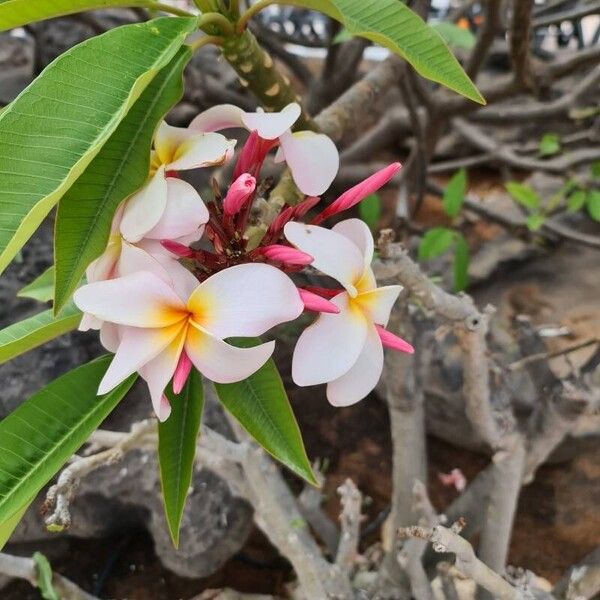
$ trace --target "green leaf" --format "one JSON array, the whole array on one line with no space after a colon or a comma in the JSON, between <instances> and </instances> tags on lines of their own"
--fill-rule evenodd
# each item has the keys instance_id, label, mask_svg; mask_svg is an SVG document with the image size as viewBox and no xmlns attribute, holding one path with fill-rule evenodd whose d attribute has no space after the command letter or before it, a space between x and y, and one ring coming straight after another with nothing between
<instances>
[{"instance_id":1,"label":"green leaf","mask_svg":"<svg viewBox=\"0 0 600 600\"><path fill-rule=\"evenodd\" d=\"M340 30L335 36L332 41L332 44L338 44L351 40L354 36L345 28L341 28Z\"/></svg>"},{"instance_id":2,"label":"green leaf","mask_svg":"<svg viewBox=\"0 0 600 600\"><path fill-rule=\"evenodd\" d=\"M531 210L538 208L540 204L540 198L532 187L513 181L511 181L506 183L506 188L511 197L520 204Z\"/></svg>"},{"instance_id":3,"label":"green leaf","mask_svg":"<svg viewBox=\"0 0 600 600\"><path fill-rule=\"evenodd\" d=\"M457 292L465 290L468 285L469 250L468 244L463 235L459 233L455 233L455 252L453 268L454 280L454 290Z\"/></svg>"},{"instance_id":4,"label":"green leaf","mask_svg":"<svg viewBox=\"0 0 600 600\"><path fill-rule=\"evenodd\" d=\"M193 18L161 18L141 24L126 25L85 41L60 56L0 114L0 264L1 273L57 202L83 172L160 69L172 59L197 21Z\"/></svg>"},{"instance_id":5,"label":"green leaf","mask_svg":"<svg viewBox=\"0 0 600 600\"><path fill-rule=\"evenodd\" d=\"M166 393L172 408L169 418L158 426L159 438L158 451L165 512L170 534L176 548L179 543L179 530L186 499L191 485L197 440L201 422L204 402L201 375L193 368L185 386L179 395L173 394L171 386L167 388Z\"/></svg>"},{"instance_id":6,"label":"green leaf","mask_svg":"<svg viewBox=\"0 0 600 600\"><path fill-rule=\"evenodd\" d=\"M152 138L158 123L183 94L183 69L193 54L188 46L180 50L167 66L163 68L146 89L85 171L60 200L57 214L55 230L55 251L56 279L54 295L54 310L58 310L66 303L80 282L88 265L103 252L107 244L114 212L121 201L142 186L148 177Z\"/></svg>"},{"instance_id":7,"label":"green leaf","mask_svg":"<svg viewBox=\"0 0 600 600\"><path fill-rule=\"evenodd\" d=\"M590 170L593 178L600 178L600 161L595 161L591 166Z\"/></svg>"},{"instance_id":8,"label":"green leaf","mask_svg":"<svg viewBox=\"0 0 600 600\"><path fill-rule=\"evenodd\" d=\"M568 196L567 201L567 208L569 212L576 212L580 210L585 205L587 196L586 191L582 189L578 189Z\"/></svg>"},{"instance_id":9,"label":"green leaf","mask_svg":"<svg viewBox=\"0 0 600 600\"><path fill-rule=\"evenodd\" d=\"M593 190L588 193L587 200L587 209L590 216L596 221L600 221L600 191L596 190Z\"/></svg>"},{"instance_id":10,"label":"green leaf","mask_svg":"<svg viewBox=\"0 0 600 600\"><path fill-rule=\"evenodd\" d=\"M444 191L443 200L443 206L445 211L450 217L454 217L458 215L463 205L466 191L467 181L467 177L466 170L463 168L456 172L449 181Z\"/></svg>"},{"instance_id":11,"label":"green leaf","mask_svg":"<svg viewBox=\"0 0 600 600\"><path fill-rule=\"evenodd\" d=\"M32 557L36 567L37 582L37 586L40 591L41 595L44 600L62 600L53 585L53 577L52 568L46 556L39 552L35 552Z\"/></svg>"},{"instance_id":12,"label":"green leaf","mask_svg":"<svg viewBox=\"0 0 600 600\"><path fill-rule=\"evenodd\" d=\"M37 21L84 11L114 7L144 7L149 3L145 0L6 0L0 3L0 31L7 30Z\"/></svg>"},{"instance_id":13,"label":"green leaf","mask_svg":"<svg viewBox=\"0 0 600 600\"><path fill-rule=\"evenodd\" d=\"M372 194L367 196L359 203L358 208L360 217L369 227L372 231L376 228L381 214L381 198L376 194Z\"/></svg>"},{"instance_id":14,"label":"green leaf","mask_svg":"<svg viewBox=\"0 0 600 600\"><path fill-rule=\"evenodd\" d=\"M32 500L26 503L16 512L7 519L0 523L0 552L25 514L30 505Z\"/></svg>"},{"instance_id":15,"label":"green leaf","mask_svg":"<svg viewBox=\"0 0 600 600\"><path fill-rule=\"evenodd\" d=\"M0 422L0 514L5 521L13 517L29 503L32 499L89 437L125 395L135 380L134 374L109 393L102 396L97 395L98 386L113 357L106 355L67 373L49 384L31 397Z\"/></svg>"},{"instance_id":16,"label":"green leaf","mask_svg":"<svg viewBox=\"0 0 600 600\"><path fill-rule=\"evenodd\" d=\"M536 231L541 228L545 221L545 215L538 213L532 213L527 217L526 222L527 227L531 231Z\"/></svg>"},{"instance_id":17,"label":"green leaf","mask_svg":"<svg viewBox=\"0 0 600 600\"><path fill-rule=\"evenodd\" d=\"M215 388L220 399L224 406L262 447L291 470L312 484L316 485L316 480L307 457L300 431L292 410L280 376L274 363L271 358L261 369L243 381L230 384L215 384ZM260 339L236 338L228 341L240 347L251 347L260 343Z\"/></svg>"},{"instance_id":18,"label":"green leaf","mask_svg":"<svg viewBox=\"0 0 600 600\"><path fill-rule=\"evenodd\" d=\"M543 136L540 141L539 146L539 154L542 156L551 156L556 154L560 152L561 148L560 139L558 135L552 133L548 133Z\"/></svg>"},{"instance_id":19,"label":"green leaf","mask_svg":"<svg viewBox=\"0 0 600 600\"><path fill-rule=\"evenodd\" d=\"M442 227L436 227L427 231L421 240L419 246L418 254L419 260L426 260L438 257L448 250L452 245L454 241L455 235L452 230Z\"/></svg>"},{"instance_id":20,"label":"green leaf","mask_svg":"<svg viewBox=\"0 0 600 600\"><path fill-rule=\"evenodd\" d=\"M10 325L0 331L0 364L12 359L53 339L77 328L81 319L82 313L71 303L55 317L51 308L26 319Z\"/></svg>"},{"instance_id":21,"label":"green leaf","mask_svg":"<svg viewBox=\"0 0 600 600\"><path fill-rule=\"evenodd\" d=\"M46 270L32 282L20 290L17 295L18 297L34 299L40 302L48 302L53 299L54 291L54 265L46 269Z\"/></svg>"},{"instance_id":22,"label":"green leaf","mask_svg":"<svg viewBox=\"0 0 600 600\"><path fill-rule=\"evenodd\" d=\"M474 34L469 29L461 27L453 23L443 21L431 25L442 37L449 46L463 49L470 50L475 46L476 38Z\"/></svg>"},{"instance_id":23,"label":"green leaf","mask_svg":"<svg viewBox=\"0 0 600 600\"><path fill-rule=\"evenodd\" d=\"M388 49L404 58L419 74L428 79L437 82L462 95L480 104L485 104L485 101L473 83L469 78L438 32L427 24L412 10L399 0L377 0L377 2L368 2L364 0L282 0L282 4L300 6L322 12L342 23L350 34L366 38Z\"/></svg>"}]
</instances>

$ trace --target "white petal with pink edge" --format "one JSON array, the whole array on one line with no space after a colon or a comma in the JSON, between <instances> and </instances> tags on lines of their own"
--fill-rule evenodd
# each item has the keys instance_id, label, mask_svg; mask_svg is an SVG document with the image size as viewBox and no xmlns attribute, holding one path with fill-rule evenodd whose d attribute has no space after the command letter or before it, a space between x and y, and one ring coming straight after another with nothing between
<instances>
[{"instance_id":1,"label":"white petal with pink edge","mask_svg":"<svg viewBox=\"0 0 600 600\"><path fill-rule=\"evenodd\" d=\"M111 390L133 373L137 371L160 353L176 338L181 335L183 325L177 324L169 327L150 329L143 329L135 327L121 327L119 333L119 343L117 351L99 386L98 393L103 394Z\"/></svg>"},{"instance_id":2,"label":"white petal with pink edge","mask_svg":"<svg viewBox=\"0 0 600 600\"><path fill-rule=\"evenodd\" d=\"M308 131L303 131L294 133L287 132L280 136L281 151L290 170L295 183L302 192L310 196L320 196L328 189L336 176L339 168L339 153L334 143L328 136Z\"/></svg>"},{"instance_id":3,"label":"white petal with pink edge","mask_svg":"<svg viewBox=\"0 0 600 600\"><path fill-rule=\"evenodd\" d=\"M346 237L336 232L322 227L295 222L288 222L284 229L285 236L292 244L302 251L312 256L314 260L311 266L335 279L345 287L352 296L357 294L355 286L364 271L364 264L363 257L358 247Z\"/></svg>"},{"instance_id":4,"label":"white petal with pink edge","mask_svg":"<svg viewBox=\"0 0 600 600\"><path fill-rule=\"evenodd\" d=\"M338 407L350 406L361 400L373 390L379 381L383 368L384 356L382 344L375 328L371 324L369 328L364 346L357 360L347 373L327 385L327 398L332 405Z\"/></svg>"},{"instance_id":5,"label":"white petal with pink edge","mask_svg":"<svg viewBox=\"0 0 600 600\"><path fill-rule=\"evenodd\" d=\"M204 375L211 380L218 383L231 383L243 380L253 374L269 359L273 352L275 343L269 342L250 348L237 348L214 336L202 328L191 323L188 332L185 344L185 350L195 367Z\"/></svg>"},{"instance_id":6,"label":"white petal with pink edge","mask_svg":"<svg viewBox=\"0 0 600 600\"><path fill-rule=\"evenodd\" d=\"M242 119L244 112L241 108L231 104L225 104L212 107L196 116L189 125L190 130L202 132L213 132L231 128L245 128Z\"/></svg>"},{"instance_id":7,"label":"white petal with pink edge","mask_svg":"<svg viewBox=\"0 0 600 600\"><path fill-rule=\"evenodd\" d=\"M372 233L366 223L360 219L352 218L339 222L331 229L343 235L353 242L359 249L363 256L365 266L369 266L372 262L374 250L374 242Z\"/></svg>"},{"instance_id":8,"label":"white petal with pink edge","mask_svg":"<svg viewBox=\"0 0 600 600\"><path fill-rule=\"evenodd\" d=\"M167 419L171 412L169 403L164 396L164 392L166 387L173 376L183 349L187 329L187 325L180 329L179 333L173 339L157 356L150 361L140 370L140 374L148 384L149 389L154 410L159 420L163 421Z\"/></svg>"},{"instance_id":9,"label":"white petal with pink edge","mask_svg":"<svg viewBox=\"0 0 600 600\"><path fill-rule=\"evenodd\" d=\"M105 349L112 353L116 353L120 342L120 328L115 324L103 321L100 330L100 342Z\"/></svg>"},{"instance_id":10,"label":"white petal with pink edge","mask_svg":"<svg viewBox=\"0 0 600 600\"><path fill-rule=\"evenodd\" d=\"M111 280L84 285L75 292L74 301L80 310L93 315L100 319L122 325L146 328L153 328L171 325L183 319L187 313L184 305L172 287L150 272L139 272L127 276Z\"/></svg>"},{"instance_id":11,"label":"white petal with pink edge","mask_svg":"<svg viewBox=\"0 0 600 600\"><path fill-rule=\"evenodd\" d=\"M228 268L210 277L198 286L188 300L188 309L192 312L197 323L214 335L221 338L236 336L244 337L260 335L276 325L297 318L303 310L303 304L296 287L290 278L277 268L263 264L244 264Z\"/></svg>"},{"instance_id":12,"label":"white petal with pink edge","mask_svg":"<svg viewBox=\"0 0 600 600\"><path fill-rule=\"evenodd\" d=\"M195 188L185 181L171 177L167 177L167 200L165 208L160 220L152 229L145 233L144 237L152 239L175 239L195 233L201 226L208 222L209 216L208 210Z\"/></svg>"},{"instance_id":13,"label":"white petal with pink edge","mask_svg":"<svg viewBox=\"0 0 600 600\"><path fill-rule=\"evenodd\" d=\"M126 201L120 226L120 231L124 238L133 243L142 239L148 231L157 225L164 213L167 201L167 183L162 166L143 187Z\"/></svg>"},{"instance_id":14,"label":"white petal with pink edge","mask_svg":"<svg viewBox=\"0 0 600 600\"><path fill-rule=\"evenodd\" d=\"M354 300L368 316L371 321L377 324L385 326L388 322L390 317L390 313L403 287L399 285L381 287L361 294Z\"/></svg>"},{"instance_id":15,"label":"white petal with pink edge","mask_svg":"<svg viewBox=\"0 0 600 600\"><path fill-rule=\"evenodd\" d=\"M365 343L368 324L361 312L348 303L349 298L345 292L330 300L340 308L340 314L320 314L316 321L301 334L294 351L292 365L292 378L297 385L304 386L326 383L337 379L347 372L357 360Z\"/></svg>"},{"instance_id":16,"label":"white petal with pink edge","mask_svg":"<svg viewBox=\"0 0 600 600\"><path fill-rule=\"evenodd\" d=\"M213 166L222 164L233 155L233 150L237 141L227 139L223 135L216 133L199 133L188 131L188 136L186 140L180 144L172 158L171 162L165 165L166 170L186 170Z\"/></svg>"},{"instance_id":17,"label":"white petal with pink edge","mask_svg":"<svg viewBox=\"0 0 600 600\"><path fill-rule=\"evenodd\" d=\"M282 111L278 112L269 113L262 111L242 113L242 121L245 127L250 131L256 130L259 136L264 139L273 140L281 136L290 129L300 116L301 109L298 103L291 103L285 107Z\"/></svg>"}]
</instances>

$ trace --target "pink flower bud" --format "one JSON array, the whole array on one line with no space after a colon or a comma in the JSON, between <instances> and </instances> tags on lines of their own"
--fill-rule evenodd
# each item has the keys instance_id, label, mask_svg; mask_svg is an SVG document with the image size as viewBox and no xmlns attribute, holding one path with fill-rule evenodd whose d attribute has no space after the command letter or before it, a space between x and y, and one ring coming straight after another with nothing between
<instances>
[{"instance_id":1,"label":"pink flower bud","mask_svg":"<svg viewBox=\"0 0 600 600\"><path fill-rule=\"evenodd\" d=\"M320 201L320 198L311 196L294 206L290 206L281 211L281 212L273 221L269 227L268 231L268 235L272 235L279 234L287 223L292 220L301 218Z\"/></svg>"},{"instance_id":2,"label":"pink flower bud","mask_svg":"<svg viewBox=\"0 0 600 600\"><path fill-rule=\"evenodd\" d=\"M284 263L291 265L305 266L310 264L315 260L312 256L289 246L275 244L260 248L260 254L269 260Z\"/></svg>"},{"instance_id":3,"label":"pink flower bud","mask_svg":"<svg viewBox=\"0 0 600 600\"><path fill-rule=\"evenodd\" d=\"M447 474L445 473L438 473L438 477L444 486L453 486L456 490L460 492L464 490L466 486L467 482L466 478L460 469L456 468Z\"/></svg>"},{"instance_id":4,"label":"pink flower bud","mask_svg":"<svg viewBox=\"0 0 600 600\"><path fill-rule=\"evenodd\" d=\"M192 369L192 363L184 349L181 354L173 376L173 391L175 394L179 394L183 388Z\"/></svg>"},{"instance_id":5,"label":"pink flower bud","mask_svg":"<svg viewBox=\"0 0 600 600\"><path fill-rule=\"evenodd\" d=\"M381 325L375 325L376 329L384 347L410 354L414 354L414 350L413 346L401 338L383 328Z\"/></svg>"},{"instance_id":6,"label":"pink flower bud","mask_svg":"<svg viewBox=\"0 0 600 600\"><path fill-rule=\"evenodd\" d=\"M278 139L272 140L268 140L261 138L256 130L253 130L249 136L241 151L233 173L233 178L236 179L244 173L258 174L268 152L278 143Z\"/></svg>"},{"instance_id":7,"label":"pink flower bud","mask_svg":"<svg viewBox=\"0 0 600 600\"><path fill-rule=\"evenodd\" d=\"M402 166L397 161L382 169L345 192L319 214L311 223L316 224L321 222L325 219L354 206L371 194L375 192L392 179Z\"/></svg>"},{"instance_id":8,"label":"pink flower bud","mask_svg":"<svg viewBox=\"0 0 600 600\"><path fill-rule=\"evenodd\" d=\"M256 179L251 175L247 173L242 173L233 183L230 187L226 196L223 202L224 213L229 216L237 214L242 208L256 189Z\"/></svg>"},{"instance_id":9,"label":"pink flower bud","mask_svg":"<svg viewBox=\"0 0 600 600\"><path fill-rule=\"evenodd\" d=\"M170 240L161 240L161 244L165 249L174 254L182 258L188 258L194 256L194 250L178 242Z\"/></svg>"},{"instance_id":10,"label":"pink flower bud","mask_svg":"<svg viewBox=\"0 0 600 600\"><path fill-rule=\"evenodd\" d=\"M336 314L339 314L340 310L338 306L322 297L305 289L297 288L306 310L317 312Z\"/></svg>"}]
</instances>

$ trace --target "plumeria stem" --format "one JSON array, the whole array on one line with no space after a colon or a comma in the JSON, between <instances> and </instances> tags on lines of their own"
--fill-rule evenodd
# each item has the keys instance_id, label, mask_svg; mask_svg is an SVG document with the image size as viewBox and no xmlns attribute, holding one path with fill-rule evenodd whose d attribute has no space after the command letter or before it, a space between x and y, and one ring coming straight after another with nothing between
<instances>
[{"instance_id":1,"label":"plumeria stem","mask_svg":"<svg viewBox=\"0 0 600 600\"><path fill-rule=\"evenodd\" d=\"M249 21L257 14L265 8L269 6L274 4L279 3L279 0L260 0L252 5L242 14L237 23L236 28L238 32L242 32L246 27Z\"/></svg>"},{"instance_id":2,"label":"plumeria stem","mask_svg":"<svg viewBox=\"0 0 600 600\"><path fill-rule=\"evenodd\" d=\"M212 44L219 46L223 44L224 38L217 36L203 36L191 42L189 45L193 52L195 52L199 49L207 45Z\"/></svg>"},{"instance_id":3,"label":"plumeria stem","mask_svg":"<svg viewBox=\"0 0 600 600\"><path fill-rule=\"evenodd\" d=\"M223 15L216 12L211 12L204 14L199 18L198 27L203 30L207 27L215 26L218 27L223 35L230 35L234 33L234 25ZM215 33L212 30L207 33Z\"/></svg>"}]
</instances>

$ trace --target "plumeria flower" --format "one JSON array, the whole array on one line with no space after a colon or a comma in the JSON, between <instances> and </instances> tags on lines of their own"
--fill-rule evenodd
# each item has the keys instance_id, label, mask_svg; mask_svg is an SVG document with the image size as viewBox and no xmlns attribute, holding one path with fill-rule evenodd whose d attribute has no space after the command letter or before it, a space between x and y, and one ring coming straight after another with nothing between
<instances>
[{"instance_id":1,"label":"plumeria flower","mask_svg":"<svg viewBox=\"0 0 600 600\"><path fill-rule=\"evenodd\" d=\"M162 122L157 131L154 140L154 148L151 159L150 178L146 184L126 201L120 225L120 232L127 241L134 243L139 242L142 238L157 239L174 239L178 237L196 235L196 240L202 236L201 225L207 222L209 216L197 191L188 183L175 177L179 171L219 165L232 156L235 141L216 133L203 133L184 128L173 127Z\"/></svg>"},{"instance_id":2,"label":"plumeria flower","mask_svg":"<svg viewBox=\"0 0 600 600\"><path fill-rule=\"evenodd\" d=\"M333 406L346 406L356 403L374 389L383 371L383 345L412 354L413 350L411 345L384 329L388 322L391 310L402 288L398 284L378 288L371 266L374 248L373 237L367 225L359 219L348 219L335 225L332 230L291 221L283 228L287 239L297 248L313 257L312 267L337 280L344 287L330 301L339 308L339 314L321 313L313 324L301 334L293 354L292 377L297 385L304 386L327 383L327 398Z\"/></svg>"},{"instance_id":3,"label":"plumeria flower","mask_svg":"<svg viewBox=\"0 0 600 600\"><path fill-rule=\"evenodd\" d=\"M249 348L236 348L223 340L235 336L243 337L260 335L275 325L295 319L303 311L303 303L293 282L275 267L262 264L243 264L223 270L199 284L190 272L187 289L178 292L154 273L141 271L115 279L84 285L74 295L75 304L82 310L102 320L118 325L116 354L98 389L99 394L107 393L134 372L139 372L148 384L155 412L161 421L169 417L170 407L163 390L177 372L176 388L180 389L183 377L192 365L208 378L219 383L229 383L242 380L258 370L273 353L274 341Z\"/></svg>"},{"instance_id":4,"label":"plumeria flower","mask_svg":"<svg viewBox=\"0 0 600 600\"><path fill-rule=\"evenodd\" d=\"M260 165L269 150L276 145L280 145L275 158L276 162L286 162L299 189L305 194L316 197L328 189L336 175L339 167L339 154L335 145L328 136L310 131L301 131L292 133L291 128L301 115L301 107L296 103L291 103L280 112L274 113L267 113L261 110L254 112L245 112L240 108L230 104L219 105L211 108L197 116L190 124L190 129L199 132L211 132L231 128L244 128L251 132L256 132L260 139L267 141L266 145L255 139L255 144L248 145L249 151ZM248 170L249 164L244 164L244 170Z\"/></svg>"}]
</instances>

